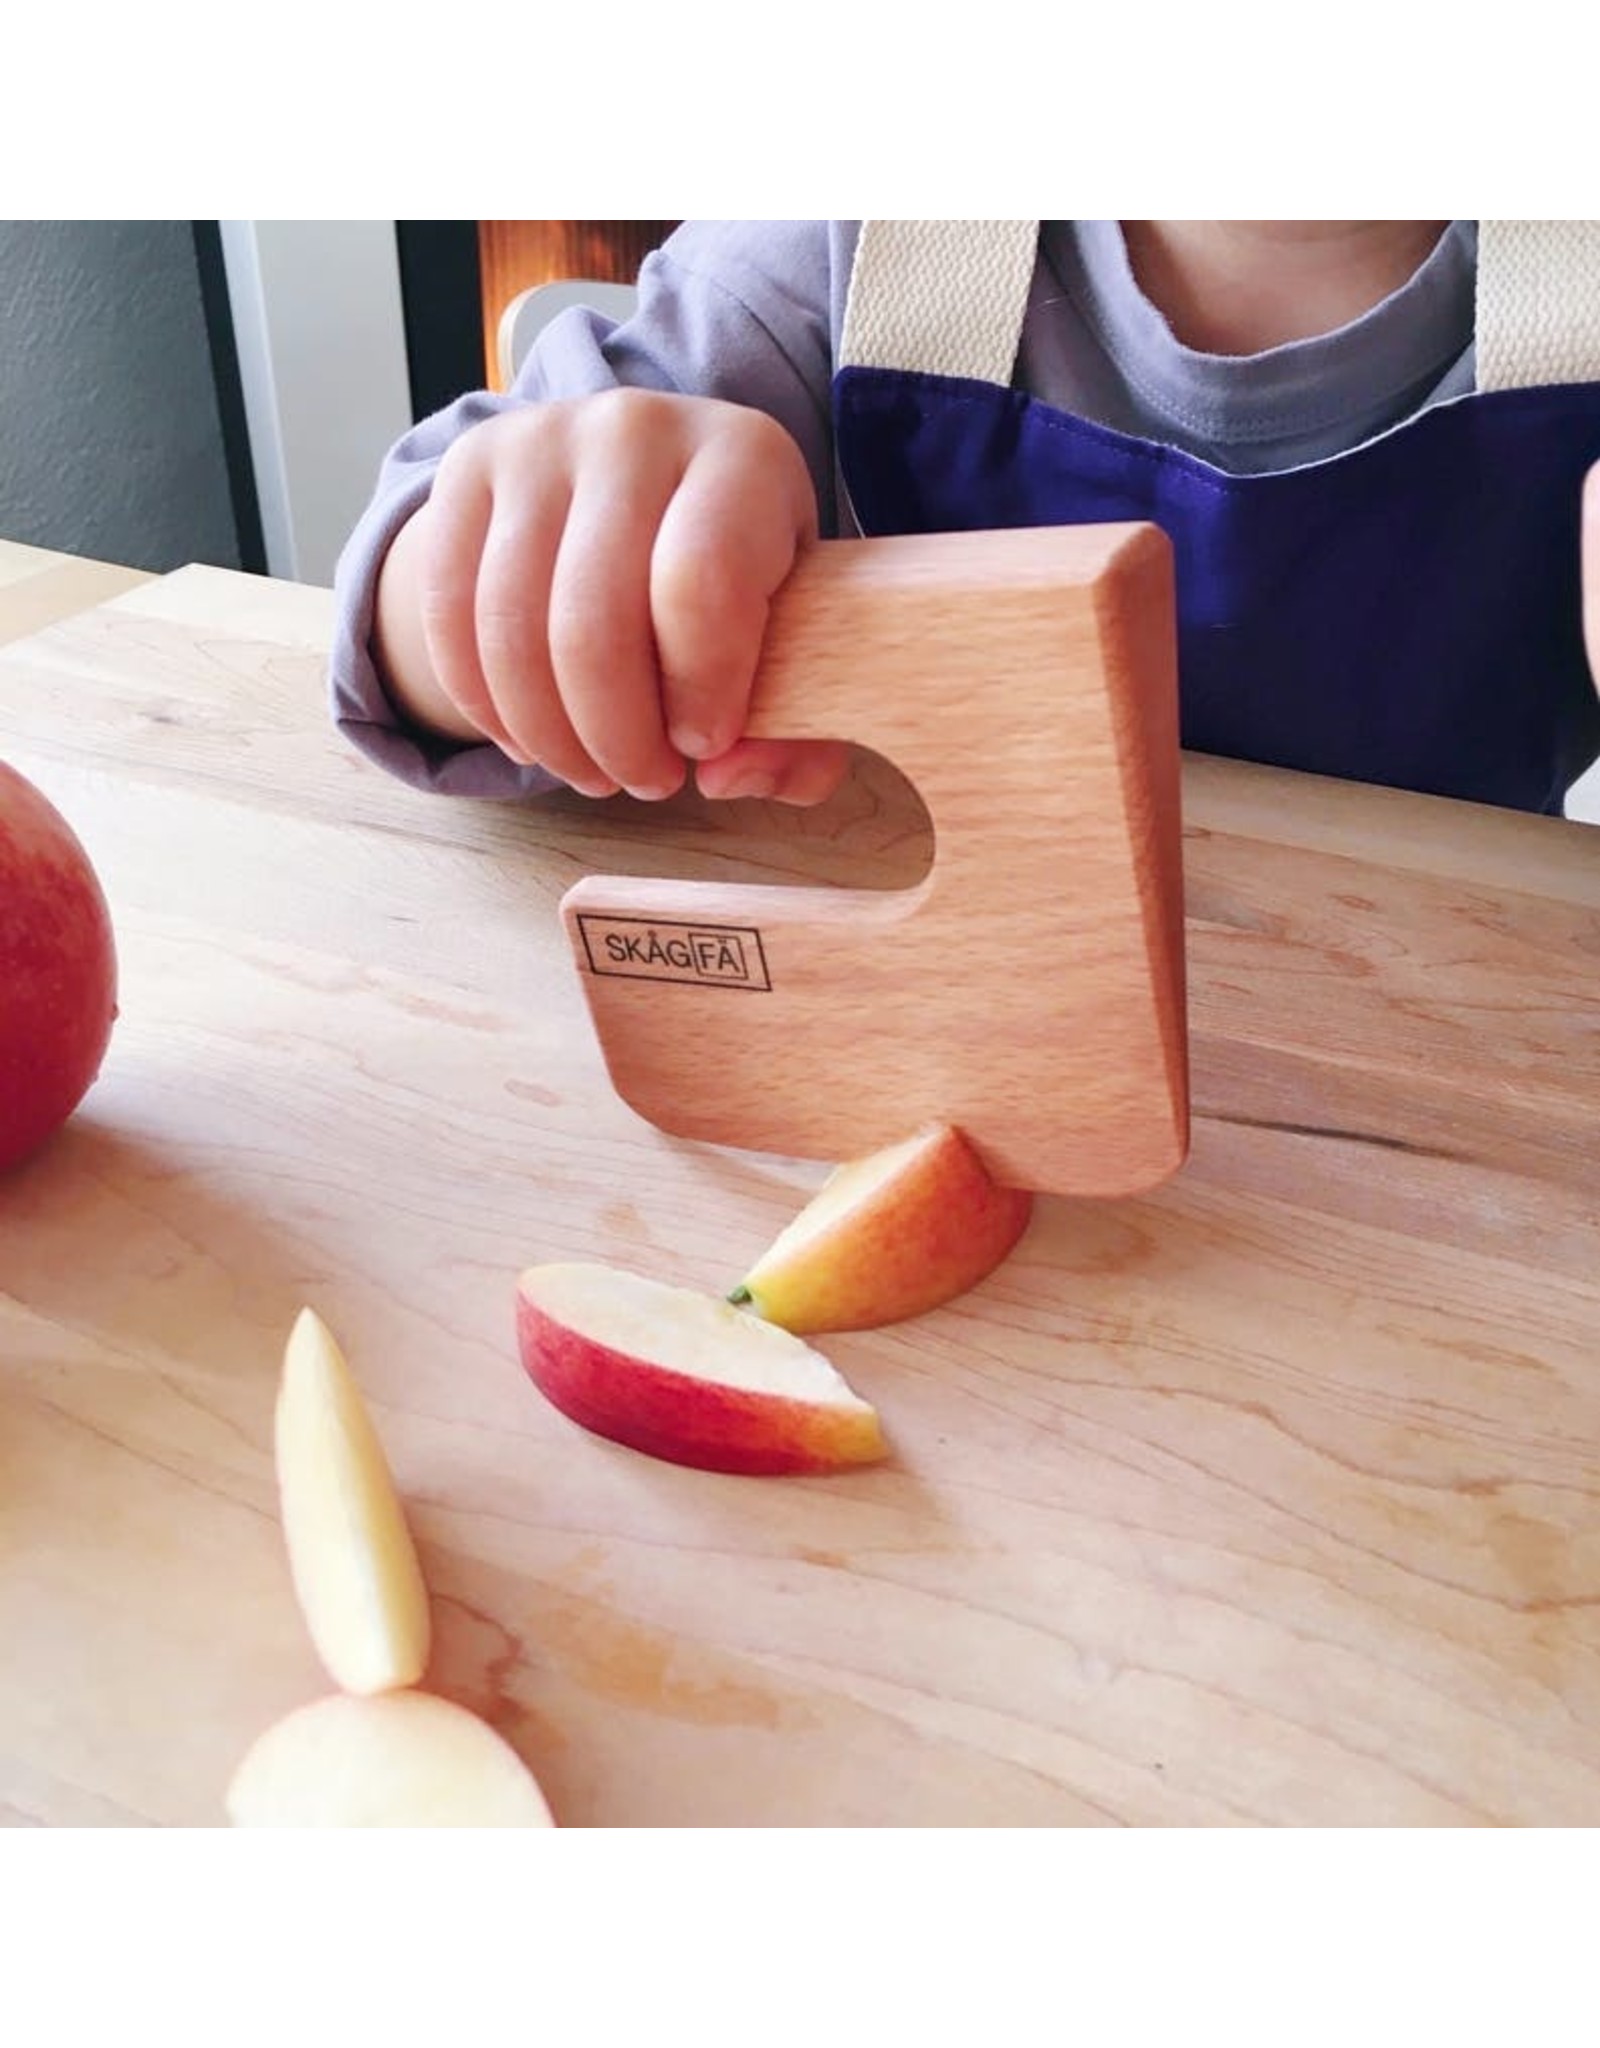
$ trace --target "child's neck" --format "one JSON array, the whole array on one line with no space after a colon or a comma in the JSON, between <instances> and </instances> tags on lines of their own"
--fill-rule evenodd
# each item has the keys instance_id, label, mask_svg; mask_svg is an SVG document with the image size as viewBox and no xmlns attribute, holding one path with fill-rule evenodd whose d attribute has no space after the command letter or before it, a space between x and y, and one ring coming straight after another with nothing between
<instances>
[{"instance_id":1,"label":"child's neck","mask_svg":"<svg viewBox=\"0 0 1600 2048\"><path fill-rule=\"evenodd\" d=\"M1402 221L1218 222L1122 222L1135 280L1186 346L1211 354L1243 355L1324 333L1355 319L1407 282L1435 244L1447 223Z\"/></svg>"}]
</instances>

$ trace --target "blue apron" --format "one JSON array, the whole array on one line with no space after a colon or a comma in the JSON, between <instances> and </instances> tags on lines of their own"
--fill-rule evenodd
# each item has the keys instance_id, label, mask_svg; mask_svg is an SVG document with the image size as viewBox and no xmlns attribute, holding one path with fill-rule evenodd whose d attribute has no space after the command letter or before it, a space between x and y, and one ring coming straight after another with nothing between
<instances>
[{"instance_id":1,"label":"blue apron","mask_svg":"<svg viewBox=\"0 0 1600 2048\"><path fill-rule=\"evenodd\" d=\"M998 384L889 369L844 367L834 380L837 463L863 533L885 534L1104 521L1152 521L1175 547L1182 744L1188 749L1532 811L1559 812L1564 791L1600 751L1600 703L1586 663L1581 630L1579 527L1582 478L1600 456L1600 384L1556 385L1476 394L1440 405L1346 454L1281 474L1233 476L1184 453L1083 420Z\"/></svg>"}]
</instances>

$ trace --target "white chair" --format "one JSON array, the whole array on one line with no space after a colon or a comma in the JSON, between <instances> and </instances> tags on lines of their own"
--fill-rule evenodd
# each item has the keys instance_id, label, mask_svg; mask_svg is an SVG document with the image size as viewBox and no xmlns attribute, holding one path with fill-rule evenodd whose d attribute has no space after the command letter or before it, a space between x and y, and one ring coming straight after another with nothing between
<instances>
[{"instance_id":1,"label":"white chair","mask_svg":"<svg viewBox=\"0 0 1600 2048\"><path fill-rule=\"evenodd\" d=\"M637 305L637 289L630 284L571 279L530 286L510 300L502 313L497 330L497 365L502 388L511 386L538 333L558 314L574 306L585 306L618 321L627 319Z\"/></svg>"},{"instance_id":2,"label":"white chair","mask_svg":"<svg viewBox=\"0 0 1600 2048\"><path fill-rule=\"evenodd\" d=\"M1596 763L1581 776L1568 791L1565 801L1565 811L1568 818L1600 826L1600 763Z\"/></svg>"}]
</instances>

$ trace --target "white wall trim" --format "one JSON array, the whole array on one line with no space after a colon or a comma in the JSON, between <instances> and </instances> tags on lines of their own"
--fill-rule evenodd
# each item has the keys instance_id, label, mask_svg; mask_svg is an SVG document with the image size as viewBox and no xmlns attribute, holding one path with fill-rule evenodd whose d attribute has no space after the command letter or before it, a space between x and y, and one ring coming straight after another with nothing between
<instances>
[{"instance_id":1,"label":"white wall trim","mask_svg":"<svg viewBox=\"0 0 1600 2048\"><path fill-rule=\"evenodd\" d=\"M397 245L394 222L222 221L220 229L268 569L275 577L329 585L339 550L371 494L383 453L412 423Z\"/></svg>"}]
</instances>

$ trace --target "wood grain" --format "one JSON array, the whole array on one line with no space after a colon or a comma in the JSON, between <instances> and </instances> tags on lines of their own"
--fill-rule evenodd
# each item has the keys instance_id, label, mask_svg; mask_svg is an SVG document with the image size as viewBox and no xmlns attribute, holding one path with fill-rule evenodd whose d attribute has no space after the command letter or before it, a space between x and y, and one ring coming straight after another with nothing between
<instances>
[{"instance_id":1,"label":"wood grain","mask_svg":"<svg viewBox=\"0 0 1600 2048\"><path fill-rule=\"evenodd\" d=\"M278 1357L295 1309L309 1300L340 1334L377 1414L417 1528L439 1627L431 1684L487 1715L531 1762L568 1825L1596 1825L1600 1815L1600 838L1589 828L1192 759L1183 768L1195 1146L1183 1170L1155 1194L1104 1202L1045 1197L1017 1254L973 1295L911 1325L832 1341L830 1355L884 1414L893 1460L840 1480L747 1481L676 1470L582 1436L522 1381L511 1340L514 1275L536 1258L605 1258L688 1285L723 1286L794 1212L817 1167L665 1136L609 1089L556 911L569 883L593 870L907 886L928 864L927 821L873 760L823 816L770 807L455 804L398 788L343 749L323 718L322 595L193 569L0 653L5 751L74 821L106 880L123 953L123 1011L104 1074L73 1125L0 1189L0 1804L13 1823L218 1825L223 1782L254 1735L323 1685L293 1606L274 1507L269 1436Z\"/></svg>"},{"instance_id":2,"label":"wood grain","mask_svg":"<svg viewBox=\"0 0 1600 2048\"><path fill-rule=\"evenodd\" d=\"M93 606L149 580L145 572L0 539L0 643L25 637L64 617Z\"/></svg>"},{"instance_id":3,"label":"wood grain","mask_svg":"<svg viewBox=\"0 0 1600 2048\"><path fill-rule=\"evenodd\" d=\"M1188 1141L1177 716L1170 546L1154 527L1102 527L823 542L799 563L774 604L750 706L752 736L852 740L895 762L924 804L934 840L930 870L913 888L890 892L591 877L567 892L562 913L613 1085L643 1116L676 1135L832 1161L891 1144L925 1121L958 1124L1003 1182L1036 1190L1107 1196L1148 1190L1181 1165Z\"/></svg>"}]
</instances>

